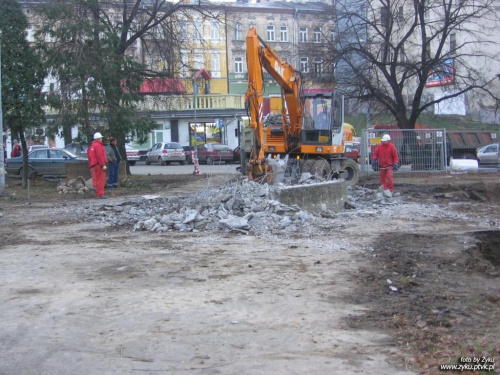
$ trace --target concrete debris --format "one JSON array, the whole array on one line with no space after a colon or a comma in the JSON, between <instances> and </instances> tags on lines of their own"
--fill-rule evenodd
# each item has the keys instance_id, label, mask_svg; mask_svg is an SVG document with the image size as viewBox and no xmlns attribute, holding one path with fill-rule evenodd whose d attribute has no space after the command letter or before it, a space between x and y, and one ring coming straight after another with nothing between
<instances>
[{"instance_id":1,"label":"concrete debris","mask_svg":"<svg viewBox=\"0 0 500 375\"><path fill-rule=\"evenodd\" d=\"M90 192L94 193L93 192L92 187L92 180L90 179L86 181L83 177L79 176L79 177L70 180L66 182L63 182L56 187L59 194L86 194Z\"/></svg>"},{"instance_id":2,"label":"concrete debris","mask_svg":"<svg viewBox=\"0 0 500 375\"><path fill-rule=\"evenodd\" d=\"M106 201L106 210L97 209L93 202L77 210L77 215L95 222L130 228L134 231L168 232L173 231L189 232L212 231L217 230L264 236L276 236L293 238L297 236L313 238L318 235L332 235L336 232L356 224L356 218L360 216L371 217L375 220L387 216L410 214L416 218L432 216L434 211L436 215L447 215L440 209L435 210L428 208L433 204L405 203L397 192L390 199L377 189L371 189L361 186L347 187L347 201L349 209L338 212L327 210L319 212L309 212L296 205L288 205L270 197L275 196L270 185L245 180L238 182L228 182L217 188L203 190L188 196L152 197L138 197L114 206Z\"/></svg>"}]
</instances>

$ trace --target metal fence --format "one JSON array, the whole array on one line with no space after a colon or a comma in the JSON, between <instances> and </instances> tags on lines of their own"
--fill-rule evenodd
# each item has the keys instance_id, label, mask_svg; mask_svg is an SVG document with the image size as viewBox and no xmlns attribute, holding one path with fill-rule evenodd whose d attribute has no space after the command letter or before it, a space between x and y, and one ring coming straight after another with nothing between
<instances>
[{"instance_id":1,"label":"metal fence","mask_svg":"<svg viewBox=\"0 0 500 375\"><path fill-rule=\"evenodd\" d=\"M398 150L400 170L410 172L442 172L447 170L447 166L449 166L451 153L450 144L446 140L446 133L444 129L407 129L403 130L399 129L390 128L388 129L368 129L363 132L360 147L360 167L362 172L368 173L377 171L377 168L373 169L371 162L373 153L381 142L381 137L385 134L389 134L392 142Z\"/></svg>"}]
</instances>

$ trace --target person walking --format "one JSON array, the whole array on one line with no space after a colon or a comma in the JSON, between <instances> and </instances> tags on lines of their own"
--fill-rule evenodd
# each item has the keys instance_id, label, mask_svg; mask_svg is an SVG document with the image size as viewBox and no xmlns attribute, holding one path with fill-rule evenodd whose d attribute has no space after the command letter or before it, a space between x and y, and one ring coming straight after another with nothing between
<instances>
[{"instance_id":1,"label":"person walking","mask_svg":"<svg viewBox=\"0 0 500 375\"><path fill-rule=\"evenodd\" d=\"M88 161L91 174L93 180L93 184L96 190L96 194L99 199L108 199L104 194L104 190L106 182L106 171L107 167L106 164L108 161L106 154L105 148L102 142L103 136L97 131L94 135L94 140L87 150Z\"/></svg>"},{"instance_id":2,"label":"person walking","mask_svg":"<svg viewBox=\"0 0 500 375\"><path fill-rule=\"evenodd\" d=\"M398 170L399 157L395 146L390 142L391 138L389 134L384 134L381 140L381 144L374 151L372 159L372 165L374 170L376 170L376 162L378 159L378 165L380 173L380 184L383 188L384 196L391 197L394 189L394 172Z\"/></svg>"},{"instance_id":3,"label":"person walking","mask_svg":"<svg viewBox=\"0 0 500 375\"><path fill-rule=\"evenodd\" d=\"M119 166L122 159L117 146L117 139L113 137L110 140L110 144L106 146L106 153L109 164L108 165L109 170L108 175L108 188L118 188L118 182Z\"/></svg>"}]
</instances>

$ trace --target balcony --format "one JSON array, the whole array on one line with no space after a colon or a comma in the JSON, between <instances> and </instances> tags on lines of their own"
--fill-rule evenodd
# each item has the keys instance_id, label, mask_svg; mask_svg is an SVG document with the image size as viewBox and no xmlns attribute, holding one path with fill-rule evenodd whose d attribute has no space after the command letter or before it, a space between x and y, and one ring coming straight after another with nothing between
<instances>
[{"instance_id":1,"label":"balcony","mask_svg":"<svg viewBox=\"0 0 500 375\"><path fill-rule=\"evenodd\" d=\"M192 111L196 108L197 111L224 109L244 110L245 109L243 96L227 94L220 95L212 94L196 96L196 103L192 94L178 96L168 95L151 95L145 96L145 101L137 103L137 107L138 111L165 112ZM45 110L46 115L56 115L59 113L51 107L46 107ZM99 113L99 109L97 109L92 113Z\"/></svg>"},{"instance_id":2,"label":"balcony","mask_svg":"<svg viewBox=\"0 0 500 375\"><path fill-rule=\"evenodd\" d=\"M193 111L196 107L196 110L227 109L244 109L244 101L242 95L223 95L209 94L196 96L196 101L195 103L193 95L177 96L150 96L146 97L144 102L138 104L138 109L144 111L148 110L157 112L174 111Z\"/></svg>"}]
</instances>

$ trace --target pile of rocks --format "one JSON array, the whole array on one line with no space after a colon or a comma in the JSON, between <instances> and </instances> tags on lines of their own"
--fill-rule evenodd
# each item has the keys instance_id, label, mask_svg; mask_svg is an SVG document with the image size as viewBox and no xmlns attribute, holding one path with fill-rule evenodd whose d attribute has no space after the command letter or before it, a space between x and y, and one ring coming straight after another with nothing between
<instances>
[{"instance_id":1,"label":"pile of rocks","mask_svg":"<svg viewBox=\"0 0 500 375\"><path fill-rule=\"evenodd\" d=\"M86 194L90 192L93 193L92 179L86 180L80 176L70 180L66 182L64 181L59 184L56 188L59 194Z\"/></svg>"},{"instance_id":2,"label":"pile of rocks","mask_svg":"<svg viewBox=\"0 0 500 375\"><path fill-rule=\"evenodd\" d=\"M274 189L280 188L245 180L241 182L229 182L216 189L207 189L187 197L168 197L164 198L152 196L143 197L116 205L103 205L97 212L93 207L82 208L80 213L94 220L120 226L130 226L133 231L151 231L156 232L179 231L210 231L219 229L244 233L263 234L291 234L299 232L312 232L332 226L331 219L339 218L339 214L331 212L310 213L295 205L286 205L272 198ZM360 187L349 188L348 208L353 209L400 204L400 198L385 198L379 191Z\"/></svg>"}]
</instances>

